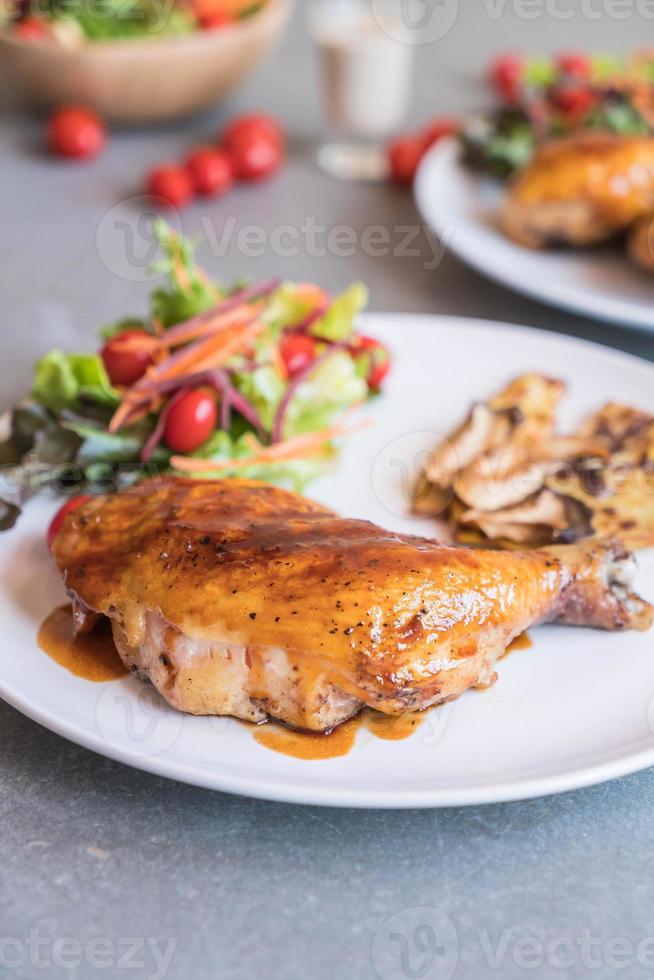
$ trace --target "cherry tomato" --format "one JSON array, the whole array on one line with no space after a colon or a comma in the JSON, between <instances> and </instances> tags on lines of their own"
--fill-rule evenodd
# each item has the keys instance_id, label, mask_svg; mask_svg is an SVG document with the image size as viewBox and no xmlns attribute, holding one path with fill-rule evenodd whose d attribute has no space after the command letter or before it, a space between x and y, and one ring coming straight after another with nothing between
<instances>
[{"instance_id":1,"label":"cherry tomato","mask_svg":"<svg viewBox=\"0 0 654 980\"><path fill-rule=\"evenodd\" d=\"M71 107L58 108L50 117L47 126L47 139L50 150L57 155L74 158L90 158L96 156L104 147L106 140L106 128L100 116L91 110L81 107Z\"/></svg>"},{"instance_id":2,"label":"cherry tomato","mask_svg":"<svg viewBox=\"0 0 654 980\"><path fill-rule=\"evenodd\" d=\"M388 157L391 179L397 183L406 186L411 185L424 152L424 145L422 139L413 136L396 138L388 147Z\"/></svg>"},{"instance_id":3,"label":"cherry tomato","mask_svg":"<svg viewBox=\"0 0 654 980\"><path fill-rule=\"evenodd\" d=\"M46 540L49 550L52 551L55 539L59 532L66 516L92 498L87 495L77 495L66 501L59 509L50 523L46 535Z\"/></svg>"},{"instance_id":4,"label":"cherry tomato","mask_svg":"<svg viewBox=\"0 0 654 980\"><path fill-rule=\"evenodd\" d=\"M235 118L227 127L222 136L222 144L228 152L232 152L234 145L238 146L243 133L251 134L255 133L264 136L277 143L280 147L284 147L285 139L284 131L280 122L272 116L260 113L252 113Z\"/></svg>"},{"instance_id":5,"label":"cherry tomato","mask_svg":"<svg viewBox=\"0 0 654 980\"><path fill-rule=\"evenodd\" d=\"M185 393L172 403L165 420L163 437L165 442L172 451L183 453L192 452L205 442L216 427L217 419L217 410L215 401L211 394L202 389L196 389Z\"/></svg>"},{"instance_id":6,"label":"cherry tomato","mask_svg":"<svg viewBox=\"0 0 654 980\"><path fill-rule=\"evenodd\" d=\"M201 15L199 18L199 25L202 30L216 30L223 29L234 23L234 18L226 13L215 12Z\"/></svg>"},{"instance_id":7,"label":"cherry tomato","mask_svg":"<svg viewBox=\"0 0 654 980\"><path fill-rule=\"evenodd\" d=\"M135 338L147 336L146 332L139 330L127 330L109 339L101 349L100 354L111 383L118 386L128 386L140 379L152 362L151 354L147 350L129 349L124 342L130 338Z\"/></svg>"},{"instance_id":8,"label":"cherry tomato","mask_svg":"<svg viewBox=\"0 0 654 980\"><path fill-rule=\"evenodd\" d=\"M387 348L376 339L366 336L359 336L354 353L365 354L368 359L368 367L366 381L370 388L378 390L389 372L391 365L390 353Z\"/></svg>"},{"instance_id":9,"label":"cherry tomato","mask_svg":"<svg viewBox=\"0 0 654 980\"><path fill-rule=\"evenodd\" d=\"M570 52L559 54L556 60L557 66L561 72L569 77L584 81L590 78L592 71L591 63L588 57L584 53Z\"/></svg>"},{"instance_id":10,"label":"cherry tomato","mask_svg":"<svg viewBox=\"0 0 654 980\"><path fill-rule=\"evenodd\" d=\"M12 35L26 41L42 40L51 37L51 32L43 21L36 17L27 17L16 25L12 31Z\"/></svg>"},{"instance_id":11,"label":"cherry tomato","mask_svg":"<svg viewBox=\"0 0 654 980\"><path fill-rule=\"evenodd\" d=\"M516 102L520 94L524 68L523 58L514 54L505 54L496 59L492 64L490 70L490 79L498 95L508 102Z\"/></svg>"},{"instance_id":12,"label":"cherry tomato","mask_svg":"<svg viewBox=\"0 0 654 980\"><path fill-rule=\"evenodd\" d=\"M240 130L231 137L226 148L236 177L242 180L251 181L266 179L279 170L283 160L283 146L278 140L265 131L254 128Z\"/></svg>"},{"instance_id":13,"label":"cherry tomato","mask_svg":"<svg viewBox=\"0 0 654 980\"><path fill-rule=\"evenodd\" d=\"M209 146L196 148L188 157L186 163L195 190L197 194L218 196L226 193L233 186L233 173L231 163L227 154L222 151Z\"/></svg>"},{"instance_id":14,"label":"cherry tomato","mask_svg":"<svg viewBox=\"0 0 654 980\"><path fill-rule=\"evenodd\" d=\"M553 93L553 99L556 106L565 116L577 119L585 115L594 105L596 101L596 95L589 89L576 86L559 86Z\"/></svg>"},{"instance_id":15,"label":"cherry tomato","mask_svg":"<svg viewBox=\"0 0 654 980\"><path fill-rule=\"evenodd\" d=\"M316 343L314 339L302 334L289 334L282 339L280 346L281 357L289 376L293 377L310 364L316 358Z\"/></svg>"},{"instance_id":16,"label":"cherry tomato","mask_svg":"<svg viewBox=\"0 0 654 980\"><path fill-rule=\"evenodd\" d=\"M449 117L443 117L432 122L423 130L422 136L423 146L425 151L435 144L441 139L447 136L455 135L459 132L460 126L456 119Z\"/></svg>"},{"instance_id":17,"label":"cherry tomato","mask_svg":"<svg viewBox=\"0 0 654 980\"><path fill-rule=\"evenodd\" d=\"M164 164L153 169L147 177L147 190L150 195L161 198L170 206L181 208L189 202L193 195L193 183L189 172L182 166Z\"/></svg>"}]
</instances>

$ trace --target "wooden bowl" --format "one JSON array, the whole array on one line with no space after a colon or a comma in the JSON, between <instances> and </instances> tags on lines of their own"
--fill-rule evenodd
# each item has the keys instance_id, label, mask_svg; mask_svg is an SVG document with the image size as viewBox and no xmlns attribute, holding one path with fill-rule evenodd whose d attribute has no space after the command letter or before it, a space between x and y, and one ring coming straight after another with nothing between
<instances>
[{"instance_id":1,"label":"wooden bowl","mask_svg":"<svg viewBox=\"0 0 654 980\"><path fill-rule=\"evenodd\" d=\"M80 104L94 108L107 119L125 123L140 123L166 120L192 113L220 101L249 73L256 67L278 40L291 12L292 0L269 0L260 12L225 29L157 39L106 41L89 41L76 48L66 48L50 42L28 42L0 33L0 72L5 91L18 90L28 104L42 108L66 104Z\"/></svg>"}]
</instances>

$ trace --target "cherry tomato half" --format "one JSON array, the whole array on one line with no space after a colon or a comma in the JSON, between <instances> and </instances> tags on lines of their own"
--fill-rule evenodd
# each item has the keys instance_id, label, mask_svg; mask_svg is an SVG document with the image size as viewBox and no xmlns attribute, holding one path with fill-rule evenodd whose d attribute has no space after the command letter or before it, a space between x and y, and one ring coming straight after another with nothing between
<instances>
[{"instance_id":1,"label":"cherry tomato half","mask_svg":"<svg viewBox=\"0 0 654 980\"><path fill-rule=\"evenodd\" d=\"M231 163L226 153L212 147L199 147L191 153L187 159L186 164L196 193L204 195L218 196L226 193L233 185L233 173Z\"/></svg>"},{"instance_id":2,"label":"cherry tomato half","mask_svg":"<svg viewBox=\"0 0 654 980\"><path fill-rule=\"evenodd\" d=\"M422 139L412 136L396 138L388 147L388 158L391 179L401 185L408 186L412 184L414 178L425 149Z\"/></svg>"},{"instance_id":3,"label":"cherry tomato half","mask_svg":"<svg viewBox=\"0 0 654 980\"><path fill-rule=\"evenodd\" d=\"M378 391L389 372L391 365L390 351L376 339L366 336L360 336L357 341L355 353L365 354L368 360L366 380L370 388Z\"/></svg>"},{"instance_id":4,"label":"cherry tomato half","mask_svg":"<svg viewBox=\"0 0 654 980\"><path fill-rule=\"evenodd\" d=\"M99 115L91 110L81 107L65 107L55 111L49 118L47 126L47 140L50 151L58 155L78 159L95 157L104 147L106 140L106 128Z\"/></svg>"},{"instance_id":5,"label":"cherry tomato half","mask_svg":"<svg viewBox=\"0 0 654 980\"><path fill-rule=\"evenodd\" d=\"M510 103L517 101L521 91L524 69L524 61L521 56L514 54L504 54L496 59L492 64L490 70L490 80L498 95L506 101Z\"/></svg>"},{"instance_id":6,"label":"cherry tomato half","mask_svg":"<svg viewBox=\"0 0 654 980\"><path fill-rule=\"evenodd\" d=\"M192 452L205 442L216 427L217 419L217 409L215 401L210 393L202 389L196 389L183 394L171 404L165 420L163 438L168 447L175 452L186 453Z\"/></svg>"},{"instance_id":7,"label":"cherry tomato half","mask_svg":"<svg viewBox=\"0 0 654 980\"><path fill-rule=\"evenodd\" d=\"M240 116L231 121L223 133L221 142L227 152L231 152L234 144L238 144L244 133L250 135L254 133L266 137L283 148L285 140L284 130L280 122L274 117L261 113L253 113Z\"/></svg>"},{"instance_id":8,"label":"cherry tomato half","mask_svg":"<svg viewBox=\"0 0 654 980\"><path fill-rule=\"evenodd\" d=\"M16 24L12 32L12 35L26 41L38 41L46 39L52 36L50 31L44 22L40 19L36 17L28 17Z\"/></svg>"},{"instance_id":9,"label":"cherry tomato half","mask_svg":"<svg viewBox=\"0 0 654 980\"><path fill-rule=\"evenodd\" d=\"M302 334L290 334L283 338L280 344L280 354L289 376L293 377L306 368L316 358L316 343L314 339Z\"/></svg>"},{"instance_id":10,"label":"cherry tomato half","mask_svg":"<svg viewBox=\"0 0 654 980\"><path fill-rule=\"evenodd\" d=\"M52 551L55 539L59 532L66 516L71 512L75 510L92 498L87 495L77 495L66 501L59 509L50 523L46 535L46 540L49 550Z\"/></svg>"},{"instance_id":11,"label":"cherry tomato half","mask_svg":"<svg viewBox=\"0 0 654 980\"><path fill-rule=\"evenodd\" d=\"M182 207L188 203L193 195L193 183L190 173L182 166L164 164L153 169L147 177L147 190L150 195L161 198L169 205L176 207Z\"/></svg>"},{"instance_id":12,"label":"cherry tomato half","mask_svg":"<svg viewBox=\"0 0 654 980\"><path fill-rule=\"evenodd\" d=\"M101 349L100 354L111 383L118 386L127 386L133 384L141 378L152 362L151 354L147 350L131 349L124 343L127 339L148 336L145 331L137 330L127 330L109 339Z\"/></svg>"}]
</instances>

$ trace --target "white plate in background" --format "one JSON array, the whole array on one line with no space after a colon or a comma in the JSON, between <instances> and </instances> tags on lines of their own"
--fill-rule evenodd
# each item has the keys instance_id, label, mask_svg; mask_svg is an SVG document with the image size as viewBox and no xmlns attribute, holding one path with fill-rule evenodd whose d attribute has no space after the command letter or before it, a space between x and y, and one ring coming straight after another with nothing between
<instances>
[{"instance_id":1,"label":"white plate in background","mask_svg":"<svg viewBox=\"0 0 654 980\"><path fill-rule=\"evenodd\" d=\"M535 251L523 247L505 237L496 225L496 217L505 191L501 182L475 172L462 163L460 145L455 139L447 139L439 142L425 157L417 174L415 186L416 201L423 217L449 249L464 262L484 275L512 289L548 304L602 320L646 330L654 330L654 278L631 264L621 243L613 243L593 249L566 249Z\"/></svg>"}]
</instances>

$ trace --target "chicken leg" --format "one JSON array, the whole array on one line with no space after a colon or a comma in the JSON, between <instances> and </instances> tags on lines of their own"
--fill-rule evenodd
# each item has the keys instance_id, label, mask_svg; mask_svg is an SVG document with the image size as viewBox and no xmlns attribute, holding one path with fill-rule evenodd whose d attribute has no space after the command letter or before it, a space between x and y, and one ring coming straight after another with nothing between
<instances>
[{"instance_id":1,"label":"chicken leg","mask_svg":"<svg viewBox=\"0 0 654 980\"><path fill-rule=\"evenodd\" d=\"M453 548L427 539L392 533L366 521L345 519L302 497L264 484L238 480L211 482L170 478L146 482L126 492L93 500L68 515L54 545L54 555L76 607L79 629L91 624L98 613L110 618L119 655L130 669L152 683L171 706L195 714L226 714L257 722L273 717L299 729L329 730L368 705L387 714L423 709L493 680L495 664L513 638L536 623L555 621L615 630L649 627L654 610L629 590L633 561L620 545L602 543L521 553Z\"/></svg>"}]
</instances>

